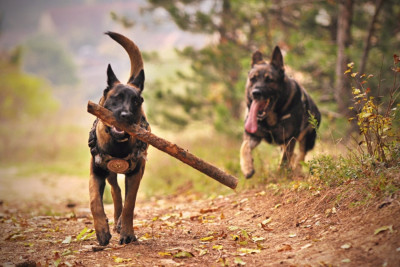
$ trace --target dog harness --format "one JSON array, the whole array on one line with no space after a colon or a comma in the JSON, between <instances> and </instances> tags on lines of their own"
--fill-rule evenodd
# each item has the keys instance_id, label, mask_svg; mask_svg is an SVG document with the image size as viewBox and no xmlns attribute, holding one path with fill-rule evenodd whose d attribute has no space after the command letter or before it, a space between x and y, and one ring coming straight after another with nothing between
<instances>
[{"instance_id":1,"label":"dog harness","mask_svg":"<svg viewBox=\"0 0 400 267\"><path fill-rule=\"evenodd\" d=\"M88 144L92 155L94 160L94 164L99 167L106 170L117 173L124 174L128 173L134 170L139 160L143 159L147 160L147 151L148 144L140 140L135 140L134 147L129 155L123 158L117 158L107 154L101 153L99 148L97 145L96 127L99 119L97 118L94 122L91 130L89 134L89 139ZM140 122L140 127L144 129L148 130L149 124L143 116Z\"/></svg>"}]
</instances>

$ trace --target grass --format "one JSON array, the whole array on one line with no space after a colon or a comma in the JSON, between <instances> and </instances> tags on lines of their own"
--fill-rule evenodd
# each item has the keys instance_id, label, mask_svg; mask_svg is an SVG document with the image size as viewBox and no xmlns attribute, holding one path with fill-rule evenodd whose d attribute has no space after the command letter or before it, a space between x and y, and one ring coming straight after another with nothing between
<instances>
[{"instance_id":1,"label":"grass","mask_svg":"<svg viewBox=\"0 0 400 267\"><path fill-rule=\"evenodd\" d=\"M354 154L345 149L327 132L335 132L335 123L329 123L321 127L321 135L313 152L308 155L309 161L302 165L304 170L301 175L280 172L278 168L281 155L281 148L262 143L253 151L256 174L252 179L246 180L241 173L239 159L240 139L220 134L203 123L196 123L181 131L166 131L153 127L153 133L179 145L197 156L239 178L239 184L236 192L255 188L274 189L308 190L312 193L319 190L338 189L337 199L338 203L350 198L354 206L362 205L375 196L389 196L398 191L400 187L400 162L394 163L388 167L366 159L362 162L354 158ZM71 176L89 179L89 164L90 154L87 145L87 137L93 119L88 115L88 121L78 125L73 117L62 122L54 118L48 118L16 124L1 124L0 129L2 143L0 150L0 170L4 179L21 179L46 174L46 177ZM209 197L234 193L225 186L151 146L145 173L139 192L141 198L148 198L162 195L183 194L198 194ZM109 186L107 185L104 198L105 203L112 203ZM123 179L119 178L121 187L124 187Z\"/></svg>"}]
</instances>

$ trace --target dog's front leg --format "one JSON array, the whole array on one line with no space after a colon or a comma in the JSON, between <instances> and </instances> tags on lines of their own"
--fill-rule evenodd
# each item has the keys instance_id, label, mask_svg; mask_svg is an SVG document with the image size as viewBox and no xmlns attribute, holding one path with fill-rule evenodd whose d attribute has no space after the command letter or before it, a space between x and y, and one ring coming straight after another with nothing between
<instances>
[{"instance_id":1,"label":"dog's front leg","mask_svg":"<svg viewBox=\"0 0 400 267\"><path fill-rule=\"evenodd\" d=\"M240 163L242 172L246 178L251 178L254 174L255 172L253 163L252 150L260 143L261 139L253 137L252 137L246 133L244 133L243 138L243 140L240 151Z\"/></svg>"},{"instance_id":2,"label":"dog's front leg","mask_svg":"<svg viewBox=\"0 0 400 267\"><path fill-rule=\"evenodd\" d=\"M290 168L291 166L291 162L293 155L296 142L297 141L293 138L286 142L288 143L283 145L283 154L281 162L280 167L282 170L286 168Z\"/></svg>"},{"instance_id":3,"label":"dog's front leg","mask_svg":"<svg viewBox=\"0 0 400 267\"><path fill-rule=\"evenodd\" d=\"M110 175L106 178L109 183L111 187L111 192L113 200L114 206L114 230L118 233L120 233L121 227L119 219L121 215L123 206L122 205L122 201L121 190L118 184L117 178L117 174L115 173L110 173Z\"/></svg>"},{"instance_id":4,"label":"dog's front leg","mask_svg":"<svg viewBox=\"0 0 400 267\"><path fill-rule=\"evenodd\" d=\"M90 197L90 206L92 214L94 221L94 225L96 233L97 239L100 245L105 246L109 243L111 236L109 229L108 220L104 211L103 201L103 195L106 182L106 178L108 174L108 172L96 167L92 159L90 171L90 179L89 183Z\"/></svg>"},{"instance_id":5,"label":"dog's front leg","mask_svg":"<svg viewBox=\"0 0 400 267\"><path fill-rule=\"evenodd\" d=\"M120 219L121 227L120 239L119 244L127 244L133 241L137 240L134 234L133 227L133 218L136 198L141 179L143 175L145 166L145 159L138 162L137 166L133 172L126 175L125 180L125 200L124 205Z\"/></svg>"}]
</instances>

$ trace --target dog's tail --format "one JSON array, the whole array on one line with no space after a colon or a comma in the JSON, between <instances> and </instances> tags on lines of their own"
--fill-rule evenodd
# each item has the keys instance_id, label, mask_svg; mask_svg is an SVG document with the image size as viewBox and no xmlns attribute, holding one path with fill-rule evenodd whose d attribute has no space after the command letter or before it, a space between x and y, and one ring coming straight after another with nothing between
<instances>
[{"instance_id":1,"label":"dog's tail","mask_svg":"<svg viewBox=\"0 0 400 267\"><path fill-rule=\"evenodd\" d=\"M141 54L139 49L133 41L122 35L117 33L108 31L105 34L109 35L112 39L119 43L126 51L128 54L130 58L131 66L130 77L129 81L130 80L138 75L143 68L143 62Z\"/></svg>"}]
</instances>

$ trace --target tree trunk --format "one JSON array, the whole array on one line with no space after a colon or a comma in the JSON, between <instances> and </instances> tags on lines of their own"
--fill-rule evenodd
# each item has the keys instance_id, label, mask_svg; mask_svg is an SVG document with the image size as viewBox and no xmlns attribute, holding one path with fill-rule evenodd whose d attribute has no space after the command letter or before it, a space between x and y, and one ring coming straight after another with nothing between
<instances>
[{"instance_id":1,"label":"tree trunk","mask_svg":"<svg viewBox=\"0 0 400 267\"><path fill-rule=\"evenodd\" d=\"M373 17L369 26L367 38L366 39L362 57L361 60L359 71L360 75L365 73L366 65L367 64L369 51L371 47L371 39L374 33L375 28L375 24L377 20L379 13L382 8L384 1L385 0L376 0L375 5L375 12Z\"/></svg>"},{"instance_id":2,"label":"tree trunk","mask_svg":"<svg viewBox=\"0 0 400 267\"><path fill-rule=\"evenodd\" d=\"M336 85L335 98L337 102L338 106L338 111L343 115L348 116L349 107L351 96L351 87L349 78L343 74L346 70L349 59L346 53L346 50L349 46L351 42L351 29L353 10L353 0L340 0L339 5L338 27L337 32L337 49L336 76Z\"/></svg>"}]
</instances>

